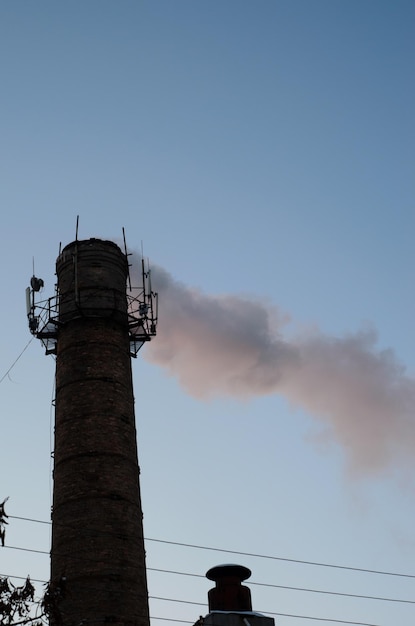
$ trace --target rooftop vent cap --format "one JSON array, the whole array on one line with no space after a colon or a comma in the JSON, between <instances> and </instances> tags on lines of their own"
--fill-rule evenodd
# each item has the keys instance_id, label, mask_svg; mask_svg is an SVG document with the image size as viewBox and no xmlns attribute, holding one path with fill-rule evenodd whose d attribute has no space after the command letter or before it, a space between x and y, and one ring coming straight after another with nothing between
<instances>
[{"instance_id":1,"label":"rooftop vent cap","mask_svg":"<svg viewBox=\"0 0 415 626\"><path fill-rule=\"evenodd\" d=\"M235 564L221 564L223 565L218 565L208 570L206 577L210 580L217 582L225 578L232 577L237 578L241 582L249 578L252 573L250 569L244 566L239 565Z\"/></svg>"},{"instance_id":2,"label":"rooftop vent cap","mask_svg":"<svg viewBox=\"0 0 415 626\"><path fill-rule=\"evenodd\" d=\"M208 591L208 597L209 611L220 611L243 612L252 611L252 607L251 596L249 588L240 583L250 577L251 571L247 568L243 566L234 564L226 564L211 568L206 574L207 578L216 582L216 586Z\"/></svg>"}]
</instances>

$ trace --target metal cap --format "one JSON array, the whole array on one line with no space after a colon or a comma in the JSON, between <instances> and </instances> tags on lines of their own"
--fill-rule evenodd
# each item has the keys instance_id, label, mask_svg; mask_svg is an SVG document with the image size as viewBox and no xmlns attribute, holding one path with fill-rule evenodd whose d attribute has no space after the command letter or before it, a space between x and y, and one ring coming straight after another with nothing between
<instances>
[{"instance_id":1,"label":"metal cap","mask_svg":"<svg viewBox=\"0 0 415 626\"><path fill-rule=\"evenodd\" d=\"M210 569L206 574L207 578L216 582L216 586L208 591L208 597L209 611L222 611L243 612L252 611L251 595L249 588L240 583L251 576L251 571L247 568L243 566L234 564L218 565Z\"/></svg>"},{"instance_id":2,"label":"metal cap","mask_svg":"<svg viewBox=\"0 0 415 626\"><path fill-rule=\"evenodd\" d=\"M251 570L247 567L235 564L224 564L213 567L207 571L206 577L210 580L217 582L223 578L232 577L238 578L241 582L247 579L251 576Z\"/></svg>"}]
</instances>

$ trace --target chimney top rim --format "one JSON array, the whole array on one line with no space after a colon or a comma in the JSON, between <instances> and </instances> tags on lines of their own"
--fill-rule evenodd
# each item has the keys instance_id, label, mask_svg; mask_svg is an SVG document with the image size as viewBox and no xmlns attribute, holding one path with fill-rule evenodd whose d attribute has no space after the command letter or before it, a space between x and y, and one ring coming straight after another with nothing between
<instances>
[{"instance_id":1,"label":"chimney top rim","mask_svg":"<svg viewBox=\"0 0 415 626\"><path fill-rule=\"evenodd\" d=\"M61 251L61 255L65 250L78 246L82 246L83 247L95 245L102 245L116 248L122 252L120 246L115 242L111 240L92 237L88 239L78 239L70 242L63 247Z\"/></svg>"}]
</instances>

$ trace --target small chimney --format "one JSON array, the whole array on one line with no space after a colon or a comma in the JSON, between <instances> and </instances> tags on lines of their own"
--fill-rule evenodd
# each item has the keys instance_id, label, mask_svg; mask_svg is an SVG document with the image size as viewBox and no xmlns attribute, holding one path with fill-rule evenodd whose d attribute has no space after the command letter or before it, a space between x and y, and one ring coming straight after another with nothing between
<instances>
[{"instance_id":1,"label":"small chimney","mask_svg":"<svg viewBox=\"0 0 415 626\"><path fill-rule=\"evenodd\" d=\"M208 593L209 607L209 611L235 611L239 612L252 611L251 594L249 588L240 584L251 576L251 571L247 568L240 565L229 564L227 565L221 565L211 568L206 574L207 578L216 582L216 587L211 589Z\"/></svg>"},{"instance_id":2,"label":"small chimney","mask_svg":"<svg viewBox=\"0 0 415 626\"><path fill-rule=\"evenodd\" d=\"M226 564L213 567L205 574L208 579L215 581L216 586L208 591L209 613L205 618L201 617L195 626L274 626L274 619L252 611L251 593L249 588L240 583L251 576L251 571L246 567L234 564Z\"/></svg>"}]
</instances>

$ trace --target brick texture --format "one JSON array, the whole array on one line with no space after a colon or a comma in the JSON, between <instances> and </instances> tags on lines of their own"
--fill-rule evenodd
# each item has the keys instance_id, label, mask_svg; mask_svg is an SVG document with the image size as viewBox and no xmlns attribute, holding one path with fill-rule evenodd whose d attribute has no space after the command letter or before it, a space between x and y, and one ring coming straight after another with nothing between
<instances>
[{"instance_id":1,"label":"brick texture","mask_svg":"<svg viewBox=\"0 0 415 626\"><path fill-rule=\"evenodd\" d=\"M92 240L74 242L64 248L57 261L60 324L57 343L53 513L52 523L51 587L58 612L52 622L66 626L77 626L83 621L98 623L108 622L132 626L149 626L147 589L134 408L126 297L127 264L125 256L113 242Z\"/></svg>"}]
</instances>

